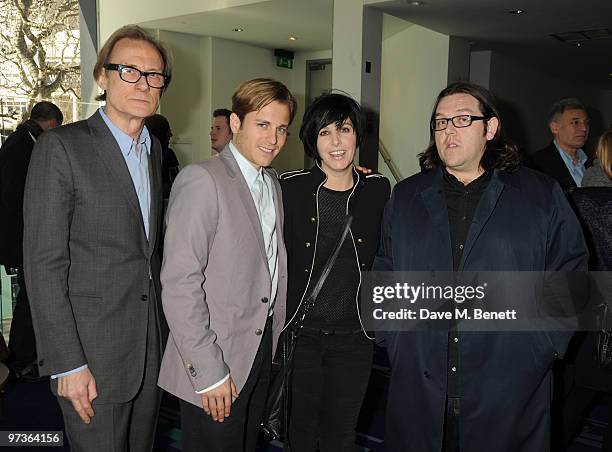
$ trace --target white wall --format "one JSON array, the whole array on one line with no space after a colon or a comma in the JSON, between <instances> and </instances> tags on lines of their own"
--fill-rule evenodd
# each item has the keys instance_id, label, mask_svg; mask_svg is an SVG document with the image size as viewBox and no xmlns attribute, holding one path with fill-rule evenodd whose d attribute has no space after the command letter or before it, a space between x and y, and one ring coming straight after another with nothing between
<instances>
[{"instance_id":1,"label":"white wall","mask_svg":"<svg viewBox=\"0 0 612 452\"><path fill-rule=\"evenodd\" d=\"M432 107L438 93L447 85L449 37L416 25L412 25L383 39L382 59L380 136L404 178L416 173L420 170L417 155L427 147L429 140L429 129L428 125ZM394 181L382 158L379 156L379 170ZM399 19L391 19L385 15L383 19L383 28L390 26Z\"/></svg>"},{"instance_id":2,"label":"white wall","mask_svg":"<svg viewBox=\"0 0 612 452\"><path fill-rule=\"evenodd\" d=\"M172 84L162 98L160 112L169 119L173 132L172 147L176 152L182 166L209 158L212 154L209 133L213 110L217 108L231 108L231 97L238 85L244 81L257 77L269 77L282 81L292 92L298 101L298 107L293 124L290 128L290 136L283 150L275 160L273 166L280 172L303 167L304 155L298 133L304 111L306 82L306 60L331 58L331 50L319 52L299 52L295 54L294 69L277 68L273 50L224 39L191 35L164 31L159 31L159 37L171 50L174 64Z\"/></svg>"},{"instance_id":3,"label":"white wall","mask_svg":"<svg viewBox=\"0 0 612 452\"><path fill-rule=\"evenodd\" d=\"M298 68L290 69L277 67L275 58L272 49L263 48L242 43L218 38L212 38L212 59L211 63L212 75L211 109L222 108L231 109L231 96L238 86L244 81L258 77L269 77L280 81L293 91L293 83L294 73ZM295 152L291 137L285 147L274 161L273 165L279 172L295 168L291 158ZM291 125L291 133L298 134L295 125ZM210 150L210 140L208 146Z\"/></svg>"},{"instance_id":4,"label":"white wall","mask_svg":"<svg viewBox=\"0 0 612 452\"><path fill-rule=\"evenodd\" d=\"M173 77L169 87L162 97L160 104L160 113L169 120L173 134L172 146L182 166L190 162L201 160L205 157L202 150L209 146L208 136L204 134L203 126L205 119L205 108L210 102L210 77L206 70L202 70L200 62L208 60L210 55L206 45L206 40L194 35L173 32L159 31L159 38L171 49L173 65Z\"/></svg>"}]
</instances>

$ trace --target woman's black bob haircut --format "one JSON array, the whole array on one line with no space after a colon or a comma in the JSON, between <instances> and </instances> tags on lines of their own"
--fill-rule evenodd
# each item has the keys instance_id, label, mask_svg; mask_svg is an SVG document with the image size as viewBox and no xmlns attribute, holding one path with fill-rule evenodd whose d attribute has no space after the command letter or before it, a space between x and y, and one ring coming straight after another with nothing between
<instances>
[{"instance_id":1,"label":"woman's black bob haircut","mask_svg":"<svg viewBox=\"0 0 612 452\"><path fill-rule=\"evenodd\" d=\"M356 136L356 148L360 146L363 134L363 130L361 109L358 103L353 99L345 94L335 92L335 93L324 94L315 99L305 112L303 118L299 133L299 137L303 144L305 153L320 162L320 158L317 149L317 140L320 130L333 123L339 129L348 118L351 122Z\"/></svg>"}]
</instances>

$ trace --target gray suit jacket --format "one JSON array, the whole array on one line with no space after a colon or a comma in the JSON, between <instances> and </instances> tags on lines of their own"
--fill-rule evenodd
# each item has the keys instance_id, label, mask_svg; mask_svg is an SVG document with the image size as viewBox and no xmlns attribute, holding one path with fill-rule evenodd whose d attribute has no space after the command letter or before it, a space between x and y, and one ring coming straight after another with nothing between
<instances>
[{"instance_id":1,"label":"gray suit jacket","mask_svg":"<svg viewBox=\"0 0 612 452\"><path fill-rule=\"evenodd\" d=\"M201 407L201 396L195 393L216 383L230 372L239 392L246 382L262 337L270 303L271 281L264 249L263 234L251 193L232 153L225 151L205 162L191 165L182 170L173 185L166 220L167 224L162 271L162 301L170 332L160 371L159 384L165 390L188 402ZM280 187L273 170L265 169L274 186L278 248L278 284L273 323L274 348L284 323L287 279L286 252L282 237L283 210Z\"/></svg>"},{"instance_id":2,"label":"gray suit jacket","mask_svg":"<svg viewBox=\"0 0 612 452\"><path fill-rule=\"evenodd\" d=\"M100 402L120 403L132 399L140 386L144 368L148 322L148 305L159 298L159 259L156 252L161 209L161 146L154 137L149 162L151 193L149 240L147 239L135 189L117 142L99 114L95 113L89 119L51 130L40 137L33 151L26 184L24 208L24 271L36 335L40 371L43 375L63 373L87 363L96 379Z\"/></svg>"}]
</instances>

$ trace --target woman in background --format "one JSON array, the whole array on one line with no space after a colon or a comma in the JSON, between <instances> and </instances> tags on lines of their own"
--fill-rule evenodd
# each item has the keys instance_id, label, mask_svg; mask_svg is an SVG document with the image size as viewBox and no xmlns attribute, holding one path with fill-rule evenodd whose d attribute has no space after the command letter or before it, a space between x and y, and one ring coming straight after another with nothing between
<instances>
[{"instance_id":1,"label":"woman in background","mask_svg":"<svg viewBox=\"0 0 612 452\"><path fill-rule=\"evenodd\" d=\"M353 216L351 228L342 245L338 256L313 306L306 315L303 329L299 332L294 356L290 398L289 437L292 452L353 451L358 416L368 383L373 355L373 341L362 325L359 310L359 291L362 271L370 270L378 244L381 216L390 192L390 184L384 176L374 173L365 175L355 170L353 160L362 139L362 120L359 104L347 96L335 93L318 97L305 112L300 133L306 154L316 160L312 169L288 172L280 176L285 216L284 230L289 272L287 306L288 327L300 316L303 303L318 280L321 271L339 238L344 220L348 214Z\"/></svg>"},{"instance_id":2,"label":"woman in background","mask_svg":"<svg viewBox=\"0 0 612 452\"><path fill-rule=\"evenodd\" d=\"M612 128L606 130L599 138L596 151L596 158L592 166L586 169L583 177L581 187L612 187Z\"/></svg>"}]
</instances>

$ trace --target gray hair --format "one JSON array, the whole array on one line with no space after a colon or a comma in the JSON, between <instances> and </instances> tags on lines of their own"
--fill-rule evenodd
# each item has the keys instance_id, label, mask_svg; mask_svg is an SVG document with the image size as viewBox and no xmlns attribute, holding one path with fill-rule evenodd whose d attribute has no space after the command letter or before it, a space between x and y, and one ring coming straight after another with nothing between
<instances>
[{"instance_id":1,"label":"gray hair","mask_svg":"<svg viewBox=\"0 0 612 452\"><path fill-rule=\"evenodd\" d=\"M557 122L565 110L572 109L587 111L585 105L581 101L576 98L566 98L558 101L553 105L550 111L548 118L548 123Z\"/></svg>"}]
</instances>

